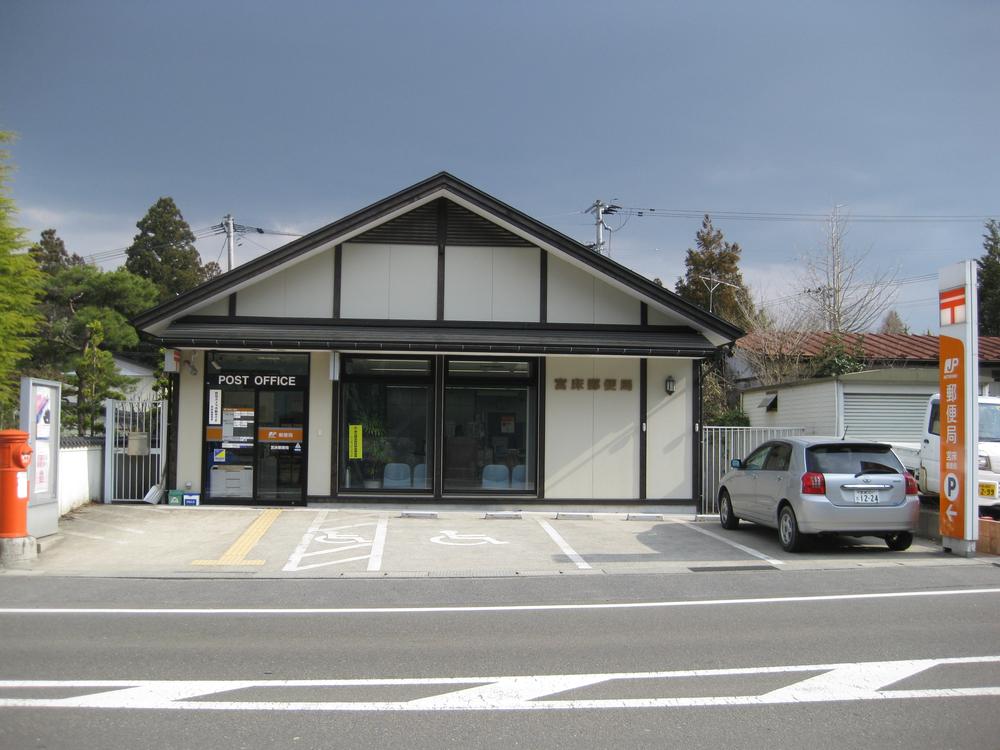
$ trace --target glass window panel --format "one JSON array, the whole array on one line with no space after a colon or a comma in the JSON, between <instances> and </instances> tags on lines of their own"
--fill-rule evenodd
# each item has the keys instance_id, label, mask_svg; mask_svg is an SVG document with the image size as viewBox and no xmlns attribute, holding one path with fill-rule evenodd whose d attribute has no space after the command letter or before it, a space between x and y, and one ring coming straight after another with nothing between
<instances>
[{"instance_id":1,"label":"glass window panel","mask_svg":"<svg viewBox=\"0 0 1000 750\"><path fill-rule=\"evenodd\" d=\"M366 382L343 382L343 410L340 488L346 491L373 489L410 492L430 490L433 473L432 390L430 385L408 383Z\"/></svg>"},{"instance_id":2,"label":"glass window panel","mask_svg":"<svg viewBox=\"0 0 1000 750\"><path fill-rule=\"evenodd\" d=\"M431 373L431 360L423 359L364 358L346 358L344 365L345 374L349 376L418 376L429 377Z\"/></svg>"},{"instance_id":3,"label":"glass window panel","mask_svg":"<svg viewBox=\"0 0 1000 750\"><path fill-rule=\"evenodd\" d=\"M535 444L534 386L469 386L449 385L445 391L444 432L444 490L451 492L476 491L533 493L535 489L535 458L537 450Z\"/></svg>"},{"instance_id":4,"label":"glass window panel","mask_svg":"<svg viewBox=\"0 0 1000 750\"><path fill-rule=\"evenodd\" d=\"M258 352L215 352L207 352L207 375L227 371L234 372L277 373L285 375L308 375L308 354L293 354Z\"/></svg>"},{"instance_id":5,"label":"glass window panel","mask_svg":"<svg viewBox=\"0 0 1000 750\"><path fill-rule=\"evenodd\" d=\"M499 378L503 379L510 378L527 379L531 374L531 363L527 361L493 360L471 360L456 359L448 361L448 377Z\"/></svg>"}]
</instances>

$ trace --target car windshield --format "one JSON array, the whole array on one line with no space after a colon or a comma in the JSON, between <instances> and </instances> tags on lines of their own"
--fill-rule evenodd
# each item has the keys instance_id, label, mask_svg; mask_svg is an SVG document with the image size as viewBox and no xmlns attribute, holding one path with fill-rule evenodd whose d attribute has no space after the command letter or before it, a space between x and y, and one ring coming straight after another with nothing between
<instances>
[{"instance_id":1,"label":"car windshield","mask_svg":"<svg viewBox=\"0 0 1000 750\"><path fill-rule=\"evenodd\" d=\"M887 446L879 446L838 443L834 444L811 446L807 452L807 470L827 474L849 474L859 476L865 474L899 474L905 471L897 458Z\"/></svg>"},{"instance_id":2,"label":"car windshield","mask_svg":"<svg viewBox=\"0 0 1000 750\"><path fill-rule=\"evenodd\" d=\"M1000 442L1000 404L995 404L979 403L979 442Z\"/></svg>"}]
</instances>

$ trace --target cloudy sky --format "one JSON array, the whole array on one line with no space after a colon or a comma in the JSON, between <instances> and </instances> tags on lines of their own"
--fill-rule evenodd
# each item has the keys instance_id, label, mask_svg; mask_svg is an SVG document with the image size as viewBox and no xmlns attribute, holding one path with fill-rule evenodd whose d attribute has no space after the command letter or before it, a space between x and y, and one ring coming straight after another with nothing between
<instances>
[{"instance_id":1,"label":"cloudy sky","mask_svg":"<svg viewBox=\"0 0 1000 750\"><path fill-rule=\"evenodd\" d=\"M674 283L705 211L743 250L743 273L759 296L783 300L798 289L803 256L823 244L821 217L837 205L851 217L848 251L867 255L862 276L894 271L900 283L885 289L914 331L936 330L933 274L943 265L982 254L983 219L1000 216L1000 98L998 94L1000 4L994 0L771 2L446 2L222 1L3 0L0 11L0 129L16 131L14 196L32 236L54 226L72 251L118 265L141 217L158 196L171 195L195 230L212 226L230 211L241 224L288 232L308 232L443 169L584 242L593 242L592 218L582 212L597 198L651 211L632 216L612 236L612 258L642 273ZM242 262L288 240L280 235L252 235L237 250ZM219 258L223 239L215 235L198 244L206 261Z\"/></svg>"}]
</instances>

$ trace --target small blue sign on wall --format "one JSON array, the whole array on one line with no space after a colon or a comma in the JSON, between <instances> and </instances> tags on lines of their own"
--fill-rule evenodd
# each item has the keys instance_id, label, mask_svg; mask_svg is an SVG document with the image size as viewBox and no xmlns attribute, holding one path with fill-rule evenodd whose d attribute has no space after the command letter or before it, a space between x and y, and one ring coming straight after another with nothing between
<instances>
[{"instance_id":1,"label":"small blue sign on wall","mask_svg":"<svg viewBox=\"0 0 1000 750\"><path fill-rule=\"evenodd\" d=\"M218 463L226 463L226 448L221 449L213 449L213 462Z\"/></svg>"}]
</instances>

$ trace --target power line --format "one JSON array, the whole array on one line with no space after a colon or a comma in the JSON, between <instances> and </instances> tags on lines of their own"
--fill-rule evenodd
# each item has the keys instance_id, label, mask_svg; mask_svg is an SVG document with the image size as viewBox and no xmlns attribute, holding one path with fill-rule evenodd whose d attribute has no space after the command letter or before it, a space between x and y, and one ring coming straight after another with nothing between
<instances>
[{"instance_id":1,"label":"power line","mask_svg":"<svg viewBox=\"0 0 1000 750\"><path fill-rule=\"evenodd\" d=\"M758 212L700 209L688 209L620 207L622 214L627 216L684 219L701 219L707 214L713 218L735 221L788 222L829 222L829 214L790 212ZM996 217L1000 214L974 215L927 215L857 214L853 213L846 216L851 222L868 223L928 223L939 222L950 223L973 222L980 223Z\"/></svg>"}]
</instances>

